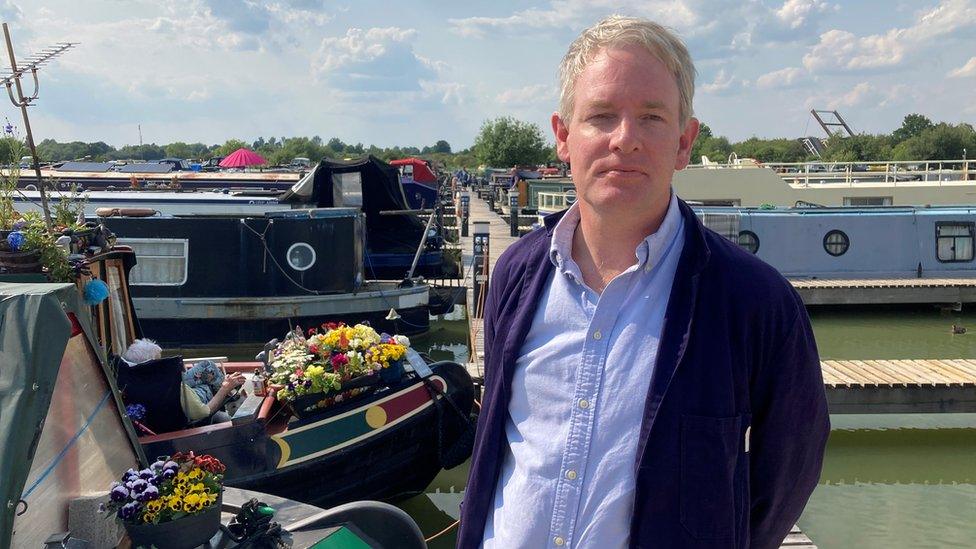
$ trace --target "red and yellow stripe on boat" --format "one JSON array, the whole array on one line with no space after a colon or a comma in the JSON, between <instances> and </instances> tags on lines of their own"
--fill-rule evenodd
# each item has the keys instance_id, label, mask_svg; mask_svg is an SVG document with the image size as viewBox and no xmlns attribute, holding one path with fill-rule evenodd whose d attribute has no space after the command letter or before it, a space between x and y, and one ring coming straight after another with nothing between
<instances>
[{"instance_id":1,"label":"red and yellow stripe on boat","mask_svg":"<svg viewBox=\"0 0 976 549\"><path fill-rule=\"evenodd\" d=\"M278 469L307 461L344 448L390 428L430 407L432 403L430 395L424 384L419 383L380 399L348 411L342 414L296 428L271 437L279 446L281 450ZM436 384L441 390L446 392L446 382L441 376L433 376L429 379Z\"/></svg>"}]
</instances>

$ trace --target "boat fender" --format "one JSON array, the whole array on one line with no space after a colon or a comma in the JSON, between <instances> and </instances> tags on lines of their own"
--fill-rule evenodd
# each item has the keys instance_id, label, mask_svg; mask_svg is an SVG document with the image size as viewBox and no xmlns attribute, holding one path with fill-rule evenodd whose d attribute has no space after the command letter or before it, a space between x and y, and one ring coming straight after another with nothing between
<instances>
[{"instance_id":1,"label":"boat fender","mask_svg":"<svg viewBox=\"0 0 976 549\"><path fill-rule=\"evenodd\" d=\"M158 211L151 208L113 208L104 207L96 209L96 215L100 217L148 217L156 215Z\"/></svg>"}]
</instances>

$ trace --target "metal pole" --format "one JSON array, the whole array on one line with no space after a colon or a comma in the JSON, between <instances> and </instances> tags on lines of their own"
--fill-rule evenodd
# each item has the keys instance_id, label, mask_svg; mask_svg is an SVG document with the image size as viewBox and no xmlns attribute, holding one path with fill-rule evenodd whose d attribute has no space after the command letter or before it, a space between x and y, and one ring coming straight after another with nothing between
<instances>
[{"instance_id":1,"label":"metal pole","mask_svg":"<svg viewBox=\"0 0 976 549\"><path fill-rule=\"evenodd\" d=\"M470 196L468 192L463 192L460 197L461 203L461 237L467 237L469 233L470 202Z\"/></svg>"},{"instance_id":2,"label":"metal pole","mask_svg":"<svg viewBox=\"0 0 976 549\"><path fill-rule=\"evenodd\" d=\"M519 193L516 189L509 190L510 221L510 236L515 237L519 236Z\"/></svg>"},{"instance_id":3,"label":"metal pole","mask_svg":"<svg viewBox=\"0 0 976 549\"><path fill-rule=\"evenodd\" d=\"M489 282L488 261L490 250L490 223L486 221L475 221L473 232L473 270L472 275L473 283L474 313L474 318L483 318L484 296Z\"/></svg>"},{"instance_id":4,"label":"metal pole","mask_svg":"<svg viewBox=\"0 0 976 549\"><path fill-rule=\"evenodd\" d=\"M49 229L53 227L47 196L39 165L39 160L32 134L27 111L27 102L24 97L21 84L20 79L17 75L17 67L7 22L2 25L15 85L17 90L17 98L19 102L24 122L26 135L27 144L32 156L33 165L37 181L37 185L40 195L43 214L46 225Z\"/></svg>"},{"instance_id":5,"label":"metal pole","mask_svg":"<svg viewBox=\"0 0 976 549\"><path fill-rule=\"evenodd\" d=\"M421 253L425 246L432 221L434 220L434 215L431 214L426 224L421 240L414 257L409 271L407 274L406 279L411 279L412 277L420 257Z\"/></svg>"}]
</instances>

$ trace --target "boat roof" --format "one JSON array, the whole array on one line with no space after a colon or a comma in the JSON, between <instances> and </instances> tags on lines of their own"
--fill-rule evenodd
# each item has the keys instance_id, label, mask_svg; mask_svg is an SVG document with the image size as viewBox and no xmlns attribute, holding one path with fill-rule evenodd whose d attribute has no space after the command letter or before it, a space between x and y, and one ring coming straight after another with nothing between
<instances>
[{"instance_id":1,"label":"boat roof","mask_svg":"<svg viewBox=\"0 0 976 549\"><path fill-rule=\"evenodd\" d=\"M422 159L414 157L408 157L408 158L393 160L389 163L394 166L398 166L413 165L413 180L420 182L436 182L437 178L427 163L427 162Z\"/></svg>"},{"instance_id":2,"label":"boat roof","mask_svg":"<svg viewBox=\"0 0 976 549\"><path fill-rule=\"evenodd\" d=\"M88 162L68 161L53 169L59 172L69 171L82 172L108 172L113 166L113 164L109 162Z\"/></svg>"},{"instance_id":3,"label":"boat roof","mask_svg":"<svg viewBox=\"0 0 976 549\"><path fill-rule=\"evenodd\" d=\"M903 215L910 214L920 216L971 215L976 214L976 206L853 206L819 207L767 208L749 208L722 206L706 206L695 204L689 204L696 212L717 214L785 215L824 216L864 216Z\"/></svg>"},{"instance_id":4,"label":"boat roof","mask_svg":"<svg viewBox=\"0 0 976 549\"><path fill-rule=\"evenodd\" d=\"M174 167L172 164L156 162L147 162L145 163L141 163L127 164L121 167L119 171L123 173L167 173L173 171Z\"/></svg>"}]
</instances>

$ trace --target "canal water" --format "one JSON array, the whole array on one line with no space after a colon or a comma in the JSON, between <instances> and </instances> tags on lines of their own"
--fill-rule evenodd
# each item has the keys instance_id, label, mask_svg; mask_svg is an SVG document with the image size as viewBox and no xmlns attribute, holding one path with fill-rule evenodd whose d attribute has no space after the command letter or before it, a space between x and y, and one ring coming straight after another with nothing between
<instances>
[{"instance_id":1,"label":"canal water","mask_svg":"<svg viewBox=\"0 0 976 549\"><path fill-rule=\"evenodd\" d=\"M822 479L798 524L821 549L842 548L875 548L976 547L976 414L926 415L834 415ZM934 308L879 310L820 310L811 315L823 359L976 358L976 311L944 312ZM466 464L439 475L425 494L397 504L417 520L426 536L432 536L455 521L468 470ZM429 336L414 339L413 344L438 359L467 360L467 321L444 320L434 322ZM429 544L434 549L454 547L454 529ZM972 333L952 335L952 324L968 327Z\"/></svg>"}]
</instances>

